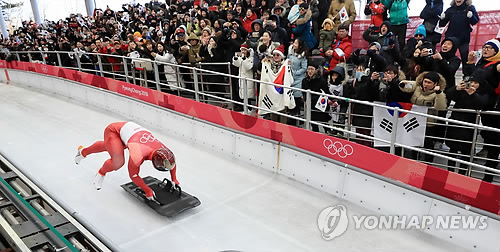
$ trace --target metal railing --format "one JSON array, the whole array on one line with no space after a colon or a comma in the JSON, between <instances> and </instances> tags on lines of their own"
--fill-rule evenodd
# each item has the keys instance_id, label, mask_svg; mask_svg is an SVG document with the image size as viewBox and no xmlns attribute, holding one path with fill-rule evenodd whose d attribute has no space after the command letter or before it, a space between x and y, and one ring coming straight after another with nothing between
<instances>
[{"instance_id":1,"label":"metal railing","mask_svg":"<svg viewBox=\"0 0 500 252\"><path fill-rule=\"evenodd\" d=\"M374 140L389 144L388 148L380 148L386 151L447 169L457 169L466 175L478 178L482 175L487 174L492 175L496 180L500 178L499 170L485 166L484 163L489 161L498 164L498 156L492 159L478 156L476 152L481 148L492 149L500 147L496 145L486 144L480 136L481 131L494 132L500 134L500 129L480 125L481 117L486 114L500 117L500 112L490 111L480 111L461 109L448 109L447 112L475 113L476 119L474 124L455 120L440 116L431 115L378 104L368 101L363 101L290 87L286 89L299 90L304 94L305 100L304 107L299 115L290 115L287 110L279 111L273 111L251 103L247 92L242 92L243 96L238 102L233 95L233 88L239 88L240 79L243 86L243 90L247 90L248 81L261 85L281 86L276 84L232 75L230 63L197 63L196 65L167 63L140 58L132 58L116 55L106 55L95 53L87 53L78 55L74 52L12 52L18 60L43 63L91 73L116 79L189 98L202 102L224 106L234 109L239 105L245 114L257 116L256 111L261 110L280 116L294 122L296 126L303 127L309 130L314 125L326 132L338 132L336 136L363 144L372 146ZM373 121L373 115L362 115L353 113L353 107L357 105L364 105L374 108L378 107L393 111L393 128L397 128L397 115L401 112L433 119L437 122L426 123L435 127L462 127L473 129L474 134L471 142L455 139L445 139L444 135L438 136L424 136L428 139L438 141L452 140L466 144L471 144L470 153L450 153L446 151L403 145L396 142L396 131L391 132L391 140L377 139L370 134L374 129L373 124L369 127L353 126L353 118L366 118ZM346 103L347 108L339 114L345 120L322 122L311 120L311 112L322 113L314 108L311 99L312 95L323 95ZM430 161L422 160L421 155L431 155ZM220 66L223 72L213 71L214 66ZM453 162L461 164L460 168L455 166ZM86 62L82 62L81 57L86 57Z\"/></svg>"}]
</instances>

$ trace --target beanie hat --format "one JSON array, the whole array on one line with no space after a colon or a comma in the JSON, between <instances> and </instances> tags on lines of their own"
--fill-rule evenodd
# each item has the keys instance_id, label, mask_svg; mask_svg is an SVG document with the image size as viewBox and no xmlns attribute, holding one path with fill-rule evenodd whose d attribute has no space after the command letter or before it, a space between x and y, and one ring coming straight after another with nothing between
<instances>
[{"instance_id":1,"label":"beanie hat","mask_svg":"<svg viewBox=\"0 0 500 252\"><path fill-rule=\"evenodd\" d=\"M282 44L274 50L273 53L277 53L281 55L283 57L285 57L284 52L284 45Z\"/></svg>"},{"instance_id":2,"label":"beanie hat","mask_svg":"<svg viewBox=\"0 0 500 252\"><path fill-rule=\"evenodd\" d=\"M499 41L496 39L492 39L488 40L485 44L485 45L489 45L492 46L495 51L495 53L498 53L500 48L500 41Z\"/></svg>"},{"instance_id":3,"label":"beanie hat","mask_svg":"<svg viewBox=\"0 0 500 252\"><path fill-rule=\"evenodd\" d=\"M426 30L424 25L422 24L420 25L416 28L416 30L414 34L415 35L419 34L424 36L425 39L426 37Z\"/></svg>"},{"instance_id":4,"label":"beanie hat","mask_svg":"<svg viewBox=\"0 0 500 252\"><path fill-rule=\"evenodd\" d=\"M331 19L327 18L323 21L322 26L322 28L326 29L325 28L325 24L328 23L330 24L330 29L328 30L332 30L333 29L333 25L334 23Z\"/></svg>"},{"instance_id":5,"label":"beanie hat","mask_svg":"<svg viewBox=\"0 0 500 252\"><path fill-rule=\"evenodd\" d=\"M181 33L185 33L185 30L182 28L180 27L175 30L175 34Z\"/></svg>"},{"instance_id":6,"label":"beanie hat","mask_svg":"<svg viewBox=\"0 0 500 252\"><path fill-rule=\"evenodd\" d=\"M249 48L249 47L246 43L242 43L244 44L241 44L240 49L243 48L244 48L248 50Z\"/></svg>"},{"instance_id":7,"label":"beanie hat","mask_svg":"<svg viewBox=\"0 0 500 252\"><path fill-rule=\"evenodd\" d=\"M135 37L141 37L141 33L136 31L134 34Z\"/></svg>"},{"instance_id":8,"label":"beanie hat","mask_svg":"<svg viewBox=\"0 0 500 252\"><path fill-rule=\"evenodd\" d=\"M440 75L438 73L434 72L427 72L426 74L425 72L424 79L428 79L437 84L438 84L440 79Z\"/></svg>"},{"instance_id":9,"label":"beanie hat","mask_svg":"<svg viewBox=\"0 0 500 252\"><path fill-rule=\"evenodd\" d=\"M308 4L304 2L305 3L301 3L299 6L299 8L303 8L307 10L308 8L309 10L309 5Z\"/></svg>"},{"instance_id":10,"label":"beanie hat","mask_svg":"<svg viewBox=\"0 0 500 252\"><path fill-rule=\"evenodd\" d=\"M381 52L381 47L380 43L376 42L371 42L373 43L370 43L369 47L375 46L379 52L380 50Z\"/></svg>"},{"instance_id":11,"label":"beanie hat","mask_svg":"<svg viewBox=\"0 0 500 252\"><path fill-rule=\"evenodd\" d=\"M469 75L469 81L474 81L480 84L480 85L484 85L488 83L484 77L486 73L485 74L485 70L481 69L477 69L470 77Z\"/></svg>"}]
</instances>

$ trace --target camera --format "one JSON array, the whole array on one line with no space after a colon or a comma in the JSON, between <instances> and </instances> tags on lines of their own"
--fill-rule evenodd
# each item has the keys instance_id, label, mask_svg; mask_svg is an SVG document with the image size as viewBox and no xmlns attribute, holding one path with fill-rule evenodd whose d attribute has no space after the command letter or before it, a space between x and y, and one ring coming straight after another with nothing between
<instances>
[{"instance_id":1,"label":"camera","mask_svg":"<svg viewBox=\"0 0 500 252\"><path fill-rule=\"evenodd\" d=\"M378 72L380 78L384 78L384 72Z\"/></svg>"},{"instance_id":2,"label":"camera","mask_svg":"<svg viewBox=\"0 0 500 252\"><path fill-rule=\"evenodd\" d=\"M465 84L466 89L469 89L471 86L471 79L470 81L471 77L469 76L465 76L463 80Z\"/></svg>"}]
</instances>

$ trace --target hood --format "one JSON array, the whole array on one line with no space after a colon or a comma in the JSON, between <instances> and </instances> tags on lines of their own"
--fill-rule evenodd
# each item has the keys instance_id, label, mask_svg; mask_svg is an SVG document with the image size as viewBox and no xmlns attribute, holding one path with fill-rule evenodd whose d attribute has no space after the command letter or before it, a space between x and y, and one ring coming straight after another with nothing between
<instances>
[{"instance_id":1,"label":"hood","mask_svg":"<svg viewBox=\"0 0 500 252\"><path fill-rule=\"evenodd\" d=\"M440 54L445 58L448 59L456 54L458 48L457 46L459 42L459 41L457 38L453 37L447 37L441 42L441 46L445 41L450 41L454 44L453 45L452 49L448 52L442 52L441 50Z\"/></svg>"},{"instance_id":2,"label":"hood","mask_svg":"<svg viewBox=\"0 0 500 252\"><path fill-rule=\"evenodd\" d=\"M334 29L333 28L333 25L334 23L331 19L327 18L323 21L322 26L322 28L325 29L325 24L328 23L331 25L331 29L330 30Z\"/></svg>"},{"instance_id":3,"label":"hood","mask_svg":"<svg viewBox=\"0 0 500 252\"><path fill-rule=\"evenodd\" d=\"M253 21L257 19L258 18L256 13L254 11L250 17L246 17L245 15L245 20L249 20L252 21L253 24Z\"/></svg>"},{"instance_id":4,"label":"hood","mask_svg":"<svg viewBox=\"0 0 500 252\"><path fill-rule=\"evenodd\" d=\"M388 28L388 33L391 33L392 31L392 29L390 21L385 21L380 25L383 26L381 25L386 25Z\"/></svg>"},{"instance_id":5,"label":"hood","mask_svg":"<svg viewBox=\"0 0 500 252\"><path fill-rule=\"evenodd\" d=\"M188 43L190 40L198 40L199 41L198 35L197 37L195 33L191 33L188 37L187 39Z\"/></svg>"},{"instance_id":6,"label":"hood","mask_svg":"<svg viewBox=\"0 0 500 252\"><path fill-rule=\"evenodd\" d=\"M276 20L277 26L279 26L280 22L280 17L277 15L274 14L270 16L269 19L270 20Z\"/></svg>"},{"instance_id":7,"label":"hood","mask_svg":"<svg viewBox=\"0 0 500 252\"><path fill-rule=\"evenodd\" d=\"M438 84L440 88L441 92L442 90L443 92L446 87L446 81L442 75L438 73L440 80L439 78ZM416 81L417 85L423 88L423 85L422 87L424 77L428 72L424 72L417 76ZM424 94L431 93L430 91L426 91L428 92L423 92Z\"/></svg>"},{"instance_id":8,"label":"hood","mask_svg":"<svg viewBox=\"0 0 500 252\"><path fill-rule=\"evenodd\" d=\"M263 25L263 21L261 19L257 19L253 21L251 25L253 31L255 31L254 26L256 24L260 24L261 28L262 31Z\"/></svg>"},{"instance_id":9,"label":"hood","mask_svg":"<svg viewBox=\"0 0 500 252\"><path fill-rule=\"evenodd\" d=\"M300 17L296 20L295 24L297 25L301 25L304 24L310 20L312 16L312 11L308 9L306 13L304 15L298 16Z\"/></svg>"},{"instance_id":10,"label":"hood","mask_svg":"<svg viewBox=\"0 0 500 252\"><path fill-rule=\"evenodd\" d=\"M241 24L243 24L241 19L239 18L234 18L229 22L237 22L240 27L243 25Z\"/></svg>"},{"instance_id":11,"label":"hood","mask_svg":"<svg viewBox=\"0 0 500 252\"><path fill-rule=\"evenodd\" d=\"M280 8L281 10L280 18L281 17L285 17L285 16L287 13L286 8L282 6L274 6L276 7L272 8L271 13L273 13L273 15L275 15L274 12L275 9Z\"/></svg>"},{"instance_id":12,"label":"hood","mask_svg":"<svg viewBox=\"0 0 500 252\"><path fill-rule=\"evenodd\" d=\"M241 32L237 29L231 29L230 33L231 31L231 33L234 32L237 34L237 39L240 39L241 37Z\"/></svg>"},{"instance_id":13,"label":"hood","mask_svg":"<svg viewBox=\"0 0 500 252\"><path fill-rule=\"evenodd\" d=\"M336 66L335 68L330 71L329 75L331 75L333 73L338 73L339 75L339 79L336 80L336 83L338 83L342 82L345 78L345 69L341 66Z\"/></svg>"}]
</instances>

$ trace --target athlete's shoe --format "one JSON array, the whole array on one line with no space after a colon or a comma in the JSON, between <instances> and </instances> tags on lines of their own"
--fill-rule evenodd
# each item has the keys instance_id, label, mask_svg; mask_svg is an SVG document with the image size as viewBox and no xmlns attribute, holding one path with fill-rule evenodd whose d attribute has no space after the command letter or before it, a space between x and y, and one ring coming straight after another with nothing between
<instances>
[{"instance_id":1,"label":"athlete's shoe","mask_svg":"<svg viewBox=\"0 0 500 252\"><path fill-rule=\"evenodd\" d=\"M93 183L96 189L99 190L102 188L102 184L105 176L101 176L98 172L94 178Z\"/></svg>"},{"instance_id":2,"label":"athlete's shoe","mask_svg":"<svg viewBox=\"0 0 500 252\"><path fill-rule=\"evenodd\" d=\"M83 158L84 160L84 157L81 152L82 152L82 151L84 147L80 145L78 148L77 153L75 156L75 163L78 165Z\"/></svg>"}]
</instances>

